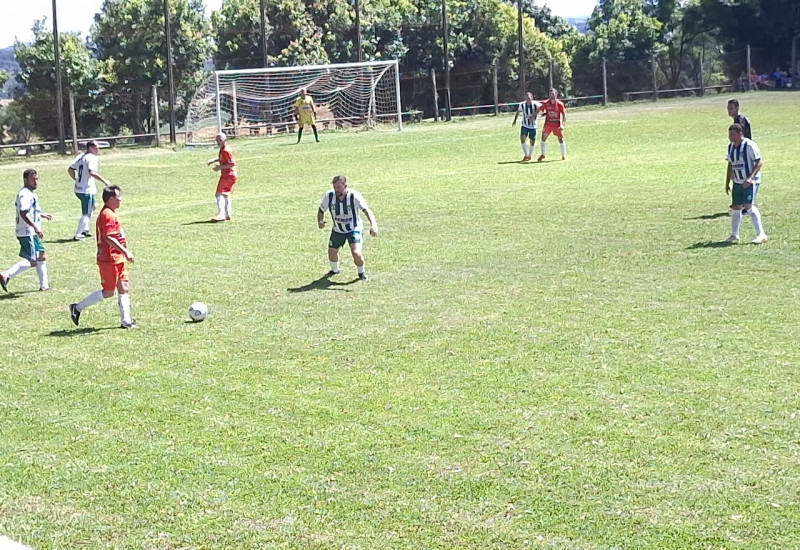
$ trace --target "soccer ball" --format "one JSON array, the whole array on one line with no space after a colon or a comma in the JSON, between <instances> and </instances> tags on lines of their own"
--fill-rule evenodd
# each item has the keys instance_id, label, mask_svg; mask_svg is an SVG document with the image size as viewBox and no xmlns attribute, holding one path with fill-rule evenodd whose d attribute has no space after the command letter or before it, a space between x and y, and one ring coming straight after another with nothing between
<instances>
[{"instance_id":1,"label":"soccer ball","mask_svg":"<svg viewBox=\"0 0 800 550\"><path fill-rule=\"evenodd\" d=\"M190 305L188 310L189 316L193 322L200 322L206 319L208 315L208 308L206 304L201 302L195 302Z\"/></svg>"}]
</instances>

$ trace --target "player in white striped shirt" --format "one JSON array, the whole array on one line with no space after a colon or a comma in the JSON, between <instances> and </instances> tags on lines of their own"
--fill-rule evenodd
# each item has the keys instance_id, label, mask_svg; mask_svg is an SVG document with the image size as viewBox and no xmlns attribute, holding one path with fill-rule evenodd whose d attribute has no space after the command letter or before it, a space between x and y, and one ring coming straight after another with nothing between
<instances>
[{"instance_id":1,"label":"player in white striped shirt","mask_svg":"<svg viewBox=\"0 0 800 550\"><path fill-rule=\"evenodd\" d=\"M91 235L89 231L92 215L95 205L95 197L97 190L95 179L101 182L106 186L110 186L109 182L98 173L99 163L99 145L96 140L91 140L86 143L86 152L77 156L67 170L69 175L75 181L74 192L81 203L82 214L74 237L74 241L80 241Z\"/></svg>"},{"instance_id":2,"label":"player in white striped shirt","mask_svg":"<svg viewBox=\"0 0 800 550\"><path fill-rule=\"evenodd\" d=\"M743 136L743 127L739 124L732 124L729 128L729 141L727 155L728 163L725 188L726 194L730 193L732 198L731 205L732 210L731 219L731 235L724 241L732 243L739 241L739 231L743 213L747 212L750 216L756 231L756 236L751 242L755 244L762 244L768 241L768 237L763 228L760 210L756 205L756 197L761 181L761 170L763 163L758 145L753 141ZM734 182L731 190L731 181Z\"/></svg>"},{"instance_id":3,"label":"player in white striped shirt","mask_svg":"<svg viewBox=\"0 0 800 550\"><path fill-rule=\"evenodd\" d=\"M339 274L339 250L346 242L349 244L352 256L357 269L359 279L366 282L368 278L365 269L365 263L362 247L362 235L363 225L359 212L364 212L370 223L370 235L374 237L378 235L378 227L376 219L363 196L356 190L348 188L346 176L335 176L332 181L333 189L325 193L321 201L317 216L318 226L322 230L326 225L325 218L325 212L330 211L333 224L328 246L328 257L330 264L330 270L327 275L329 277Z\"/></svg>"},{"instance_id":4,"label":"player in white striped shirt","mask_svg":"<svg viewBox=\"0 0 800 550\"><path fill-rule=\"evenodd\" d=\"M524 155L522 162L530 161L535 144L536 134L537 130L536 121L539 110L543 104L533 100L533 94L528 92L524 101L520 103L511 126L515 125L520 114L523 116L521 126L520 141ZM530 144L526 143L529 139Z\"/></svg>"}]
</instances>

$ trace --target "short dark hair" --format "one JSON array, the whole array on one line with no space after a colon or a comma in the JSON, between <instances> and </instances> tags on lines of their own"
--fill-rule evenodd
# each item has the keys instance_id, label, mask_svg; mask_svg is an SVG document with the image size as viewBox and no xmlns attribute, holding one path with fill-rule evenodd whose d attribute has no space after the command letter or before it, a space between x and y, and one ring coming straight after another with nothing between
<instances>
[{"instance_id":1,"label":"short dark hair","mask_svg":"<svg viewBox=\"0 0 800 550\"><path fill-rule=\"evenodd\" d=\"M738 99L731 99L728 101L728 105L733 105L737 108L739 108L739 104Z\"/></svg>"},{"instance_id":2,"label":"short dark hair","mask_svg":"<svg viewBox=\"0 0 800 550\"><path fill-rule=\"evenodd\" d=\"M102 194L103 203L107 203L110 198L115 197L121 195L122 191L120 187L116 185L112 185L104 188Z\"/></svg>"},{"instance_id":3,"label":"short dark hair","mask_svg":"<svg viewBox=\"0 0 800 550\"><path fill-rule=\"evenodd\" d=\"M340 183L347 185L347 180L345 176L343 175L338 175L333 178L332 182L333 184Z\"/></svg>"},{"instance_id":4,"label":"short dark hair","mask_svg":"<svg viewBox=\"0 0 800 550\"><path fill-rule=\"evenodd\" d=\"M29 177L30 177L37 174L37 170L30 168L23 171L23 183L27 182Z\"/></svg>"},{"instance_id":5,"label":"short dark hair","mask_svg":"<svg viewBox=\"0 0 800 550\"><path fill-rule=\"evenodd\" d=\"M734 131L740 134L743 133L743 126L737 123L734 123L729 126L729 131Z\"/></svg>"},{"instance_id":6,"label":"short dark hair","mask_svg":"<svg viewBox=\"0 0 800 550\"><path fill-rule=\"evenodd\" d=\"M95 140L88 140L85 145L87 150L92 146L99 148L99 145L97 141Z\"/></svg>"}]
</instances>

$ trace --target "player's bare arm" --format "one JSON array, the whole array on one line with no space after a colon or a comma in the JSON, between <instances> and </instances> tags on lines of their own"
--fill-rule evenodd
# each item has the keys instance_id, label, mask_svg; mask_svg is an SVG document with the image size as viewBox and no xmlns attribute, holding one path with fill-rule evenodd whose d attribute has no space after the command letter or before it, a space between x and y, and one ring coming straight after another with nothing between
<instances>
[{"instance_id":1,"label":"player's bare arm","mask_svg":"<svg viewBox=\"0 0 800 550\"><path fill-rule=\"evenodd\" d=\"M515 114L512 124L512 126L515 126L516 123L519 115L519 111L518 110Z\"/></svg>"},{"instance_id":2,"label":"player's bare arm","mask_svg":"<svg viewBox=\"0 0 800 550\"><path fill-rule=\"evenodd\" d=\"M219 158L215 158L217 157L210 159L207 161L207 165L212 165L210 164L218 163L219 162Z\"/></svg>"},{"instance_id":3,"label":"player's bare arm","mask_svg":"<svg viewBox=\"0 0 800 550\"><path fill-rule=\"evenodd\" d=\"M99 173L92 171L88 173L94 178L102 182L107 187L111 185L111 183L100 175Z\"/></svg>"},{"instance_id":4,"label":"player's bare arm","mask_svg":"<svg viewBox=\"0 0 800 550\"><path fill-rule=\"evenodd\" d=\"M374 237L377 236L379 231L377 222L373 213L370 209L362 209L368 219L370 223L370 232L369 230L370 235Z\"/></svg>"},{"instance_id":5,"label":"player's bare arm","mask_svg":"<svg viewBox=\"0 0 800 550\"><path fill-rule=\"evenodd\" d=\"M317 219L318 226L321 230L325 227L326 223L324 217L324 213L322 210L318 210Z\"/></svg>"},{"instance_id":6,"label":"player's bare arm","mask_svg":"<svg viewBox=\"0 0 800 550\"><path fill-rule=\"evenodd\" d=\"M727 169L725 186L725 190L726 194L730 194L731 187L732 169L732 165L728 161Z\"/></svg>"},{"instance_id":7,"label":"player's bare arm","mask_svg":"<svg viewBox=\"0 0 800 550\"><path fill-rule=\"evenodd\" d=\"M74 168L70 167L67 170L68 174L72 180L75 180L76 178L76 171Z\"/></svg>"},{"instance_id":8,"label":"player's bare arm","mask_svg":"<svg viewBox=\"0 0 800 550\"><path fill-rule=\"evenodd\" d=\"M20 218L29 226L33 229L36 234L40 239L44 237L43 233L29 217L29 211L19 211Z\"/></svg>"},{"instance_id":9,"label":"player's bare arm","mask_svg":"<svg viewBox=\"0 0 800 550\"><path fill-rule=\"evenodd\" d=\"M743 185L744 189L752 185L754 179L760 171L763 165L763 161L759 159L759 160L755 167L753 171L746 180Z\"/></svg>"},{"instance_id":10,"label":"player's bare arm","mask_svg":"<svg viewBox=\"0 0 800 550\"><path fill-rule=\"evenodd\" d=\"M117 238L110 236L106 236L105 239L108 244L113 248L117 250L124 255L128 261L132 262L134 261L134 257L131 251L123 245L121 243Z\"/></svg>"}]
</instances>

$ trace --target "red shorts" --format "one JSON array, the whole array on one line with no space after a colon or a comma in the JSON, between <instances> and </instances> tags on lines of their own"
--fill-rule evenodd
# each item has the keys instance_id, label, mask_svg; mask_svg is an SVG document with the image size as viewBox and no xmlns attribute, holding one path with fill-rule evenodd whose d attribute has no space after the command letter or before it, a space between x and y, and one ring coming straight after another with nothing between
<instances>
[{"instance_id":1,"label":"red shorts","mask_svg":"<svg viewBox=\"0 0 800 550\"><path fill-rule=\"evenodd\" d=\"M219 180L216 190L216 195L232 195L236 189L237 178L221 177Z\"/></svg>"},{"instance_id":2,"label":"red shorts","mask_svg":"<svg viewBox=\"0 0 800 550\"><path fill-rule=\"evenodd\" d=\"M116 289L118 282L129 282L127 266L126 262L116 263L98 263L100 274L102 291L113 291Z\"/></svg>"},{"instance_id":3,"label":"red shorts","mask_svg":"<svg viewBox=\"0 0 800 550\"><path fill-rule=\"evenodd\" d=\"M552 133L558 137L563 139L563 132L561 128L556 124L551 125L546 123L543 130L543 138L547 136Z\"/></svg>"}]
</instances>

